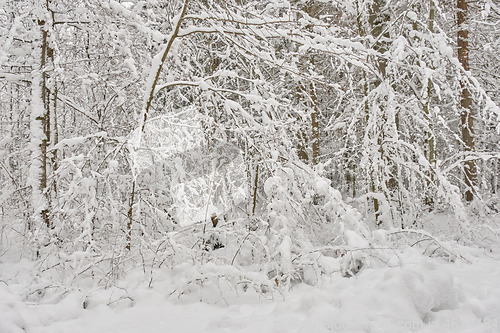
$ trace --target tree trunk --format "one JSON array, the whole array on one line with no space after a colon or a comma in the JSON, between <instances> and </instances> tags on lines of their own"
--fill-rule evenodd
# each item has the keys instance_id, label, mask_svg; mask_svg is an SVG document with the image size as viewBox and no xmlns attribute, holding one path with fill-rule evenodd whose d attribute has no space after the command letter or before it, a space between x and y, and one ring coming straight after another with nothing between
<instances>
[{"instance_id":1,"label":"tree trunk","mask_svg":"<svg viewBox=\"0 0 500 333\"><path fill-rule=\"evenodd\" d=\"M318 98L317 97L316 90L313 83L311 81L310 88L310 96L312 104L311 122L312 132L311 134L312 138L312 165L317 165L319 161L320 151L320 137L318 117L319 117L319 110L317 102Z\"/></svg>"},{"instance_id":2,"label":"tree trunk","mask_svg":"<svg viewBox=\"0 0 500 333\"><path fill-rule=\"evenodd\" d=\"M425 103L423 107L424 112L428 127L426 131L425 138L425 150L427 159L429 163L430 169L427 174L428 178L427 183L428 191L434 181L434 171L436 164L436 160L435 139L433 131L433 121L431 113L431 105L430 105L432 86L432 80L428 79L427 85L427 89L425 99ZM430 0L429 17L428 27L430 32L434 34L435 5L434 0ZM427 193L425 199L425 203L431 210L434 205L434 197L432 193Z\"/></svg>"},{"instance_id":3,"label":"tree trunk","mask_svg":"<svg viewBox=\"0 0 500 333\"><path fill-rule=\"evenodd\" d=\"M375 39L376 41L373 47L376 51L382 54L387 51L388 47L389 32L387 28L387 23L389 22L390 18L385 9L386 4L386 0L374 0L371 6L368 21L371 28L371 34ZM377 67L381 78L377 78L374 83L375 87L379 86L386 77L387 60L380 56L376 61ZM382 222L380 219L381 212L379 211L380 207L379 199L375 198L373 200L376 226L380 226ZM379 147L380 159L385 160L382 144L385 136L383 126L380 129L381 132L377 140ZM372 170L371 183L372 193L380 192L379 186L375 181L376 176L372 173L381 172L380 168L377 170ZM395 180L393 174L387 181L387 188L394 188ZM398 172L394 172L395 175ZM388 120L386 119L384 123Z\"/></svg>"},{"instance_id":4,"label":"tree trunk","mask_svg":"<svg viewBox=\"0 0 500 333\"><path fill-rule=\"evenodd\" d=\"M305 104L310 107L310 128L302 129L298 137L302 140L299 144L298 151L299 158L305 162L314 165L318 165L320 153L320 139L319 116L319 112L318 99L315 86L313 82L310 82L309 85L305 84L299 83L298 101L303 97L307 102ZM321 10L321 4L311 1L304 4L303 11L312 17L319 17ZM310 55L306 53L301 58L301 65L307 72L307 69L310 65L315 66L314 54ZM311 151L311 156L309 157L309 151Z\"/></svg>"},{"instance_id":5,"label":"tree trunk","mask_svg":"<svg viewBox=\"0 0 500 333\"><path fill-rule=\"evenodd\" d=\"M130 251L131 249L132 232L133 220L134 211L133 209L134 205L134 201L136 193L135 192L136 180L134 179L132 184L131 195L129 201L129 209L127 213L127 221L126 242L126 249Z\"/></svg>"},{"instance_id":6,"label":"tree trunk","mask_svg":"<svg viewBox=\"0 0 500 333\"><path fill-rule=\"evenodd\" d=\"M466 188L465 193L465 200L469 202L473 200L474 189L477 184L477 169L475 161L471 159L469 153L474 151L474 137L473 120L472 99L466 83L463 79L461 82L461 121L462 139L465 146L466 158L467 159L464 163L465 181ZM468 9L466 0L457 0L457 15L458 31L457 35L458 53L458 58L465 71L469 71L468 30L466 25Z\"/></svg>"},{"instance_id":7,"label":"tree trunk","mask_svg":"<svg viewBox=\"0 0 500 333\"><path fill-rule=\"evenodd\" d=\"M390 18L385 9L386 4L385 0L374 0L372 4L368 21L371 27L371 35L377 40L373 48L381 54L386 52L388 48L388 43L386 39L390 38L389 33L387 26L388 21L389 23ZM382 77L384 78L386 75L387 59L380 57L377 61L378 70Z\"/></svg>"},{"instance_id":8,"label":"tree trunk","mask_svg":"<svg viewBox=\"0 0 500 333\"><path fill-rule=\"evenodd\" d=\"M51 227L50 214L51 207L50 192L48 181L48 174L50 170L50 159L48 155L48 148L50 144L51 136L50 100L50 91L47 85L48 79L47 67L53 56L53 52L49 45L47 24L45 20L38 20L38 24L40 28L42 36L40 65L41 81L34 84L41 84L41 97L42 105L38 105L37 107L43 107L43 111L37 118L41 123L42 134L40 138L40 156L41 160L40 173L40 190L44 200L43 206L40 212L44 224L49 228Z\"/></svg>"},{"instance_id":9,"label":"tree trunk","mask_svg":"<svg viewBox=\"0 0 500 333\"><path fill-rule=\"evenodd\" d=\"M259 168L259 164L257 164L256 167L254 181L253 197L252 212L252 216L254 216L257 202L258 186Z\"/></svg>"}]
</instances>

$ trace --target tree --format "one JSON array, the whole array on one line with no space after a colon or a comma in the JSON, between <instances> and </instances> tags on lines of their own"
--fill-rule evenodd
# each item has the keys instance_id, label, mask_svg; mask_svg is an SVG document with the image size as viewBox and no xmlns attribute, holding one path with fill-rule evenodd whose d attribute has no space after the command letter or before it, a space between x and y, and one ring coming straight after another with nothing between
<instances>
[{"instance_id":1,"label":"tree","mask_svg":"<svg viewBox=\"0 0 500 333\"><path fill-rule=\"evenodd\" d=\"M1 28L1 131L13 138L0 141L0 155L8 157L0 162L0 181L7 189L0 198L4 210L21 199L35 211L36 223L29 240L46 254L78 251L90 277L104 271L102 278L110 284L126 265L137 265L139 256L144 271L187 261L205 263L209 261L255 268L280 285L289 285L318 260L312 256L325 246L336 251L351 246L352 233L370 239L370 228L415 227L429 208L450 211L464 220L467 211L460 198L464 163L474 163L477 176L490 177L498 173L491 164L498 157L498 143L486 142L496 126L497 79L491 74L478 76L479 71L493 70L496 58L494 33L482 34L491 50L471 59L469 71L454 54L455 31L446 16L456 12L435 1L296 1L184 0L156 2L127 2L86 0L78 2L38 2L35 8L14 16L27 1L2 4L9 26ZM462 114L467 116L466 134L472 138L472 149L464 156L456 123ZM235 250L232 258L222 257L215 243ZM485 192L478 179L472 194L478 198ZM344 258L347 269L363 258ZM464 90L472 107L463 109ZM465 22L458 31L472 30ZM460 48L468 40L459 37Z\"/></svg>"},{"instance_id":2,"label":"tree","mask_svg":"<svg viewBox=\"0 0 500 333\"><path fill-rule=\"evenodd\" d=\"M464 143L466 153L474 152L474 117L472 105L472 98L469 89L465 83L461 80L461 98L460 102L461 108L461 119L462 139ZM457 0L457 18L458 30L457 34L458 58L464 70L470 71L469 60L469 32L467 26L468 7L466 0ZM475 188L477 186L477 170L476 163L473 157L471 156L464 162L465 182L466 187L465 196L466 201L473 201Z\"/></svg>"}]
</instances>

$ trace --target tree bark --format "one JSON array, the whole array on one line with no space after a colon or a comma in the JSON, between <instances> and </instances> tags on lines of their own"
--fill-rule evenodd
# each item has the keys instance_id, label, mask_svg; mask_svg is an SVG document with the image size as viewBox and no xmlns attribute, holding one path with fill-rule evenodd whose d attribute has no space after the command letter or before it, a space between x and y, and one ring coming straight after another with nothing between
<instances>
[{"instance_id":1,"label":"tree bark","mask_svg":"<svg viewBox=\"0 0 500 333\"><path fill-rule=\"evenodd\" d=\"M310 96L312 104L313 109L311 114L312 140L312 165L317 165L319 161L320 153L320 132L318 119L319 117L318 99L317 97L316 90L313 83L311 81L310 88Z\"/></svg>"},{"instance_id":2,"label":"tree bark","mask_svg":"<svg viewBox=\"0 0 500 333\"><path fill-rule=\"evenodd\" d=\"M423 107L424 112L428 127L426 131L425 138L425 150L427 159L429 163L430 169L427 175L428 177L427 186L429 189L434 181L434 171L436 164L436 158L435 139L433 131L433 121L431 113L431 102L432 80L428 79L427 85L427 89L425 99L425 103ZM435 5L434 0L430 0L428 28L431 33L434 33ZM434 205L434 199L432 193L427 193L425 199L425 203L431 210Z\"/></svg>"},{"instance_id":3,"label":"tree bark","mask_svg":"<svg viewBox=\"0 0 500 333\"><path fill-rule=\"evenodd\" d=\"M50 103L50 91L47 85L48 78L47 69L48 63L53 55L53 52L49 45L48 38L48 32L45 20L39 20L38 22L42 35L40 68L41 74L41 95L43 110L43 114L39 116L43 133L40 144L41 160L40 185L40 190L44 199L44 206L41 211L41 217L45 225L49 228L51 227L50 214L51 207L50 192L48 181L49 163L48 148L50 144L51 134Z\"/></svg>"},{"instance_id":4,"label":"tree bark","mask_svg":"<svg viewBox=\"0 0 500 333\"><path fill-rule=\"evenodd\" d=\"M388 48L388 43L386 39L390 38L389 32L387 28L387 23L389 22L390 18L385 9L386 1L384 0L374 0L372 4L368 21L371 27L371 34L376 40L375 45L373 46L375 50L382 54L386 52ZM377 61L378 70L382 77L384 78L386 75L387 60L381 56Z\"/></svg>"},{"instance_id":5,"label":"tree bark","mask_svg":"<svg viewBox=\"0 0 500 333\"><path fill-rule=\"evenodd\" d=\"M464 148L466 153L466 161L464 162L465 182L466 187L465 192L465 200L469 202L473 200L474 189L477 184L477 170L476 163L473 159L469 159L470 157L469 153L474 152L474 135L473 120L472 99L465 80L461 80L461 124L462 140L464 144ZM458 31L457 36L458 54L458 58L465 71L469 71L469 57L468 34L467 22L468 8L466 0L457 0L457 17Z\"/></svg>"},{"instance_id":6,"label":"tree bark","mask_svg":"<svg viewBox=\"0 0 500 333\"><path fill-rule=\"evenodd\" d=\"M381 54L384 54L388 48L388 40L390 37L387 27L390 18L385 9L386 4L386 0L374 0L371 6L368 21L371 28L371 35L377 40L372 48ZM379 86L386 77L387 61L384 57L379 57L376 62L378 71L381 78L377 78L374 83L375 87ZM374 197L373 202L376 226L380 226L383 223L380 219L380 204L378 199ZM385 135L383 126L380 129L381 133L377 139L379 147L380 159L384 160L384 150L382 144ZM384 171L378 170L372 170L371 181L371 188L374 193L380 191L379 185L376 182L373 174L377 172L381 173ZM396 183L393 175L392 174L386 183L388 188L394 188ZM395 170L393 173L398 174Z\"/></svg>"},{"instance_id":7,"label":"tree bark","mask_svg":"<svg viewBox=\"0 0 500 333\"><path fill-rule=\"evenodd\" d=\"M126 249L130 251L131 249L132 231L134 210L133 212L135 193L136 180L134 179L132 183L131 198L130 196L129 203L129 209L127 213L127 221L126 242Z\"/></svg>"}]
</instances>

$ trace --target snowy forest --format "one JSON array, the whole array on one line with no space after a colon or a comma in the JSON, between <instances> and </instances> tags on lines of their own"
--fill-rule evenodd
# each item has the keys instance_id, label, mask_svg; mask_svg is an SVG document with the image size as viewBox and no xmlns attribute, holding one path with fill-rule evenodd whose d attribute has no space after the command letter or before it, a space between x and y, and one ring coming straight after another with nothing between
<instances>
[{"instance_id":1,"label":"snowy forest","mask_svg":"<svg viewBox=\"0 0 500 333\"><path fill-rule=\"evenodd\" d=\"M0 2L0 332L226 332L447 332L500 332L500 4L494 0L36 0L9 0ZM143 325L126 323L143 315ZM227 319L229 308L239 314Z\"/></svg>"}]
</instances>

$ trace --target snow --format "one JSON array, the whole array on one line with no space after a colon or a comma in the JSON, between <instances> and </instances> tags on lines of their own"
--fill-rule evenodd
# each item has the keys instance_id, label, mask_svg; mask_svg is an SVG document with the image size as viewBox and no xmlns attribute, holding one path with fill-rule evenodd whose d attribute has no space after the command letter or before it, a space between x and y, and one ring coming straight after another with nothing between
<instances>
[{"instance_id":1,"label":"snow","mask_svg":"<svg viewBox=\"0 0 500 333\"><path fill-rule=\"evenodd\" d=\"M367 240L353 231L349 230L345 230L345 236L347 245L352 247L355 248L368 248L369 244Z\"/></svg>"},{"instance_id":2,"label":"snow","mask_svg":"<svg viewBox=\"0 0 500 333\"><path fill-rule=\"evenodd\" d=\"M67 82L68 96L60 97L67 106L56 118L55 103L46 121L60 136L59 143L49 142L48 156L40 155L43 130L42 77L40 67L40 26L31 19L51 13L41 7L16 14L17 6L5 5L4 17L15 15L9 29L2 28L0 63L4 68L22 68L20 73L0 73L6 81L5 128L0 146L2 184L0 230L0 332L500 332L500 257L496 227L475 222L498 210L495 201L486 212L486 200L499 200L479 190L474 204L462 203L460 141L453 127L459 106L460 82L465 83L475 100L479 128L485 136L494 132L484 126L491 122L500 134L500 109L487 94L489 84L474 70L466 72L455 55L453 28L437 26L449 12L436 10L436 34L425 28L425 8L395 6L390 12L408 11L387 25L390 40L380 42L374 34L364 33L331 15L324 20L298 12L304 2L272 1L263 12L259 5L216 13L219 1L198 2L199 6L184 5L177 17L168 17L178 7L169 5L160 14L157 2L109 1L97 12L83 7L54 12L58 21L75 23L50 28L46 19L47 41L55 56L44 80L55 102L55 81ZM310 152L309 103L296 89L309 81L318 86L318 121L335 124L322 133L321 164L303 162L296 154L302 138ZM432 129L443 148L429 181L430 164L424 154L425 133ZM497 166L485 163L498 157L498 152L483 152L470 156L482 159L479 182L485 190ZM350 23L358 16L366 24L370 8L337 3L331 14L349 6ZM425 219L428 209L419 204L435 192L435 210L450 216ZM382 78L376 61L387 59L387 76ZM24 78L32 84L9 89L11 81ZM398 170L398 193L392 194L391 175ZM396 129L396 112L412 116ZM490 35L485 38L484 53L496 50ZM431 101L432 117L419 111L426 100ZM41 218L42 210L54 221L49 229ZM379 200L379 214L373 215L372 197ZM353 178L341 176L352 166L357 168ZM97 133L87 117L108 131ZM81 25L88 41L76 41ZM86 111L102 111L97 122ZM423 18L418 30L413 31L411 22ZM395 229L400 224L426 230ZM49 180L40 190L40 175ZM102 98L113 90L120 97ZM86 44L87 53L75 52ZM374 230L378 221L385 230ZM122 60L106 62L106 56ZM432 96L426 90L432 82ZM491 10L485 5L483 16Z\"/></svg>"},{"instance_id":3,"label":"snow","mask_svg":"<svg viewBox=\"0 0 500 333\"><path fill-rule=\"evenodd\" d=\"M408 11L407 14L406 14L409 19L413 21L416 21L418 18L416 13L412 11Z\"/></svg>"},{"instance_id":4,"label":"snow","mask_svg":"<svg viewBox=\"0 0 500 333\"><path fill-rule=\"evenodd\" d=\"M30 291L35 287L29 281L34 264L27 260L13 260L7 256L0 257L0 333L29 332L35 333L80 332L218 332L428 332L500 332L500 270L498 248L492 253L478 249L466 249L471 264L461 261L450 263L438 258L425 257L413 248L399 254L399 266L365 269L351 279L332 272L315 286L300 283L289 291L266 296L250 289L237 295L225 288L221 279L217 285L208 283L185 293L175 293L175 289L196 275L191 264L184 264L173 270L164 269L152 288L148 288L142 272L133 272L113 286L105 289L83 284L59 294L47 287L39 289L39 295ZM229 275L232 269L209 264L202 269L205 274Z\"/></svg>"}]
</instances>

